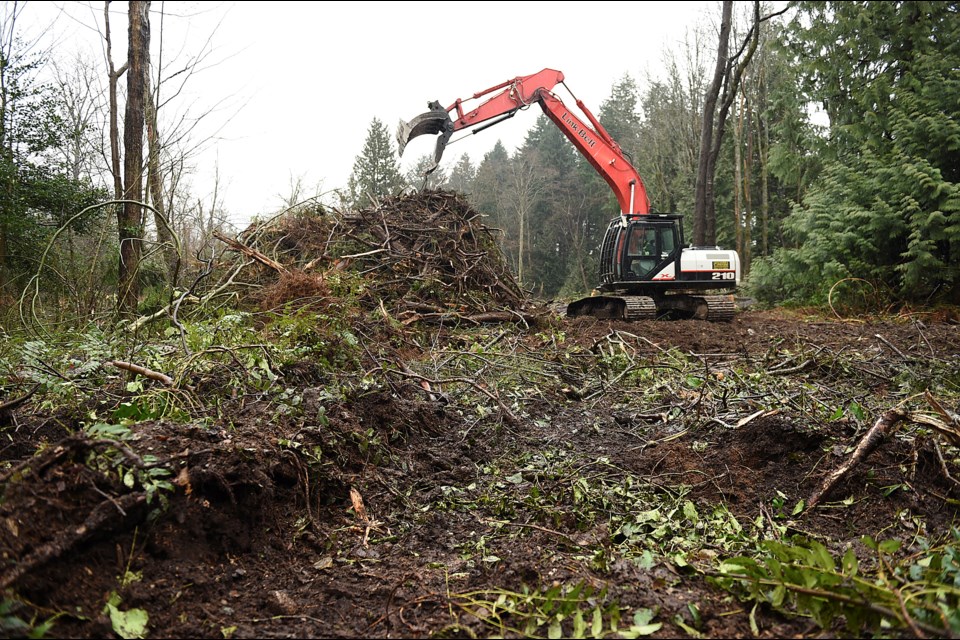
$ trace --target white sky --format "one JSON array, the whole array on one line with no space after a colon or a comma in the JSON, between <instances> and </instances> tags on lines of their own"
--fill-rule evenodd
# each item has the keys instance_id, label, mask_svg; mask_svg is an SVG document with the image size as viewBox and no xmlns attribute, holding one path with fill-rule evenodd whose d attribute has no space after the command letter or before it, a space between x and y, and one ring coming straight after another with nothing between
<instances>
[{"instance_id":1,"label":"white sky","mask_svg":"<svg viewBox=\"0 0 960 640\"><path fill-rule=\"evenodd\" d=\"M204 69L190 78L181 96L195 115L216 108L202 119L192 137L198 141L215 135L203 148L192 183L196 198L209 199L215 167L219 167L221 200L237 225L279 209L294 180L301 180L310 195L318 183L323 191L345 186L374 116L393 132L400 118L408 120L426 110L428 100L446 105L516 76L528 75L548 67L564 72L567 86L596 113L615 83L628 73L641 83L648 73L658 76L665 48L679 53L686 33L718 13L719 2L396 2L164 2L153 0L151 22L154 50L159 42L161 9L164 13L165 60L199 54L209 38L209 53ZM102 43L95 24L102 23L102 2L34 2L28 4L20 24L49 25L57 56L68 58L80 50L103 68ZM447 147L443 167L448 167L466 152L476 166L499 138L512 153L541 112L537 108ZM120 67L126 56L126 2L111 4L115 64ZM434 136L423 136L408 146L401 164L405 173L421 155L434 152Z\"/></svg>"}]
</instances>

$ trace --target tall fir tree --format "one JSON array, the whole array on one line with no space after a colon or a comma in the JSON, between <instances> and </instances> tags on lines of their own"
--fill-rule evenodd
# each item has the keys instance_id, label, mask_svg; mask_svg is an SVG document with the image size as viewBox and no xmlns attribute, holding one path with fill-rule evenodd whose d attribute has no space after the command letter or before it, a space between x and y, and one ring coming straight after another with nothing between
<instances>
[{"instance_id":1,"label":"tall fir tree","mask_svg":"<svg viewBox=\"0 0 960 640\"><path fill-rule=\"evenodd\" d=\"M407 185L401 173L397 156L388 129L378 118L374 117L371 122L362 151L356 158L348 182L348 196L349 204L354 207L364 207L386 196L396 194Z\"/></svg>"},{"instance_id":2,"label":"tall fir tree","mask_svg":"<svg viewBox=\"0 0 960 640\"><path fill-rule=\"evenodd\" d=\"M420 155L415 164L406 175L406 183L416 190L434 190L443 186L447 180L446 171L442 166L435 166L434 155L432 153Z\"/></svg>"},{"instance_id":3,"label":"tall fir tree","mask_svg":"<svg viewBox=\"0 0 960 640\"><path fill-rule=\"evenodd\" d=\"M530 163L542 184L540 195L530 211L529 224L529 269L527 283L535 290L549 297L555 296L564 284L569 268L568 263L571 258L571 239L582 197L582 185L577 178L577 159L579 155L560 129L544 115L540 115L534 126L528 133L523 146L517 152L517 159Z\"/></svg>"},{"instance_id":4,"label":"tall fir tree","mask_svg":"<svg viewBox=\"0 0 960 640\"><path fill-rule=\"evenodd\" d=\"M640 130L641 122L641 115L639 111L639 90L636 82L630 74L626 74L614 84L609 97L601 103L599 113L601 123L610 135L619 145L624 153L635 166L641 150Z\"/></svg>"},{"instance_id":5,"label":"tall fir tree","mask_svg":"<svg viewBox=\"0 0 960 640\"><path fill-rule=\"evenodd\" d=\"M490 151L486 153L477 169L472 191L467 198L471 204L487 218L487 224L498 231L501 247L510 264L516 264L517 256L517 230L515 220L509 215L505 197L510 179L510 156L502 142L498 140Z\"/></svg>"},{"instance_id":6,"label":"tall fir tree","mask_svg":"<svg viewBox=\"0 0 960 640\"><path fill-rule=\"evenodd\" d=\"M444 188L457 192L463 195L468 195L472 193L477 174L477 170L472 163L468 154L464 153L460 157L452 169L449 177L444 185Z\"/></svg>"}]
</instances>

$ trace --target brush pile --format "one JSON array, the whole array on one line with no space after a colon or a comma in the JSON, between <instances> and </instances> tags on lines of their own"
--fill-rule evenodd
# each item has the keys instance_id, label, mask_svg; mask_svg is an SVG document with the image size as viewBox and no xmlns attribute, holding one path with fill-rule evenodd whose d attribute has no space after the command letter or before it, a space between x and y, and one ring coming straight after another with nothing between
<instances>
[{"instance_id":1,"label":"brush pile","mask_svg":"<svg viewBox=\"0 0 960 640\"><path fill-rule=\"evenodd\" d=\"M240 235L240 243L263 256L256 261L281 275L263 289L261 304L272 308L293 302L321 298L334 303L339 296L354 296L364 309L377 309L404 323L454 317L474 322L521 321L526 298L498 247L493 231L481 223L481 215L455 192L427 191L385 198L374 206L351 212L327 211L283 217L267 228L253 227Z\"/></svg>"}]
</instances>

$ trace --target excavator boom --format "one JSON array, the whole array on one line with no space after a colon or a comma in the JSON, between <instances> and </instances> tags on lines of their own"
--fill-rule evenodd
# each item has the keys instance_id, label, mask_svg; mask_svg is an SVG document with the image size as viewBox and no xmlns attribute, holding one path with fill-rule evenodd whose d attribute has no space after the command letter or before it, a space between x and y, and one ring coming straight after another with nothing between
<instances>
[{"instance_id":1,"label":"excavator boom","mask_svg":"<svg viewBox=\"0 0 960 640\"><path fill-rule=\"evenodd\" d=\"M397 139L401 156L409 141L416 137L427 134L440 134L434 155L434 166L428 172L432 172L439 163L450 137L457 131L471 129L476 133L513 115L519 110L536 103L612 188L617 198L624 216L641 215L649 212L649 200L641 178L615 141L610 136L597 119L581 101L575 99L577 106L588 122L572 111L553 93L553 89L564 81L564 73L551 69L545 69L535 74L517 77L474 94L470 98L457 100L445 109L436 101L428 103L429 110L407 122L401 120L398 128ZM487 97L487 99L475 108L466 108L466 104Z\"/></svg>"}]
</instances>

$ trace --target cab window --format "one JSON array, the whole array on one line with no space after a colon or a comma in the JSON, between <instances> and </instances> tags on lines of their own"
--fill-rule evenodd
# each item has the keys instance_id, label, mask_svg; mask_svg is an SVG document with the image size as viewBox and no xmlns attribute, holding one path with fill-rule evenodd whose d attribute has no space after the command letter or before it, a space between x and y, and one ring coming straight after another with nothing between
<instances>
[{"instance_id":1,"label":"cab window","mask_svg":"<svg viewBox=\"0 0 960 640\"><path fill-rule=\"evenodd\" d=\"M628 256L652 256L657 255L657 233L655 228L647 227L635 226L631 231L630 239L628 247Z\"/></svg>"},{"instance_id":2,"label":"cab window","mask_svg":"<svg viewBox=\"0 0 960 640\"><path fill-rule=\"evenodd\" d=\"M660 248L661 254L672 254L676 247L674 229L670 227L664 227L659 230L660 240Z\"/></svg>"}]
</instances>

